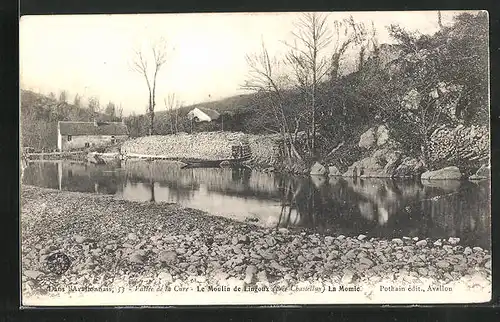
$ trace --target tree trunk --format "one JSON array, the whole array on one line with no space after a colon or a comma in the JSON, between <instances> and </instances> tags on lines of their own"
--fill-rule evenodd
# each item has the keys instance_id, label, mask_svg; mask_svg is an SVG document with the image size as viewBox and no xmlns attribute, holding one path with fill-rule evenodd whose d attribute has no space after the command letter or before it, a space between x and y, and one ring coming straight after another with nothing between
<instances>
[{"instance_id":1,"label":"tree trunk","mask_svg":"<svg viewBox=\"0 0 500 322\"><path fill-rule=\"evenodd\" d=\"M149 136L155 135L154 134L154 111L150 110L150 119Z\"/></svg>"}]
</instances>

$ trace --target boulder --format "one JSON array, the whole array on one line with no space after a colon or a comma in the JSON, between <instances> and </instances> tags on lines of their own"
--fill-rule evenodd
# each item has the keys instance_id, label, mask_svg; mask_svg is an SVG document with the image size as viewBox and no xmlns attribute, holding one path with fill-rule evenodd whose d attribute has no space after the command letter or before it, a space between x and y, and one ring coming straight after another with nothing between
<instances>
[{"instance_id":1,"label":"boulder","mask_svg":"<svg viewBox=\"0 0 500 322\"><path fill-rule=\"evenodd\" d=\"M322 165L318 162L315 162L313 166L311 167L310 171L310 175L326 175L327 173L327 169Z\"/></svg>"},{"instance_id":2,"label":"boulder","mask_svg":"<svg viewBox=\"0 0 500 322\"><path fill-rule=\"evenodd\" d=\"M385 125L380 125L377 130L376 137L377 135L377 146L381 146L387 143L389 139L389 131Z\"/></svg>"},{"instance_id":3,"label":"boulder","mask_svg":"<svg viewBox=\"0 0 500 322\"><path fill-rule=\"evenodd\" d=\"M328 171L328 175L331 176L340 176L342 175L337 167L333 166L329 166Z\"/></svg>"},{"instance_id":4,"label":"boulder","mask_svg":"<svg viewBox=\"0 0 500 322\"><path fill-rule=\"evenodd\" d=\"M354 162L343 175L349 177L374 178L389 178L393 176L401 160L401 152L388 149L382 149L376 151L370 156L359 161Z\"/></svg>"},{"instance_id":5,"label":"boulder","mask_svg":"<svg viewBox=\"0 0 500 322\"><path fill-rule=\"evenodd\" d=\"M368 149L374 146L374 145L376 141L375 133L375 129L374 128L370 128L360 136L360 140L359 141L358 146L362 148Z\"/></svg>"},{"instance_id":6,"label":"boulder","mask_svg":"<svg viewBox=\"0 0 500 322\"><path fill-rule=\"evenodd\" d=\"M425 172L421 175L421 179L424 180L459 180L462 178L462 174L459 169L460 168L453 166L449 166L451 167L446 167L438 170Z\"/></svg>"},{"instance_id":7,"label":"boulder","mask_svg":"<svg viewBox=\"0 0 500 322\"><path fill-rule=\"evenodd\" d=\"M491 169L489 165L482 165L476 172L476 173L469 177L469 180L482 180L490 178L491 173Z\"/></svg>"},{"instance_id":8,"label":"boulder","mask_svg":"<svg viewBox=\"0 0 500 322\"><path fill-rule=\"evenodd\" d=\"M415 158L405 157L404 157L398 167L394 170L393 175L393 177L417 177L421 175L424 171L424 167L423 162Z\"/></svg>"}]
</instances>

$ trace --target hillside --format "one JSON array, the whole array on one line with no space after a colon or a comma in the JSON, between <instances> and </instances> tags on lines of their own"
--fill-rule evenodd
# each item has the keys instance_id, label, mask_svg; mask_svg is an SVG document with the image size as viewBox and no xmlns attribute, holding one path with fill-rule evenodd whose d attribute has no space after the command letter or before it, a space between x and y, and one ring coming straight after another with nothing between
<instances>
[{"instance_id":1,"label":"hillside","mask_svg":"<svg viewBox=\"0 0 500 322\"><path fill-rule=\"evenodd\" d=\"M49 150L54 150L57 146L57 121L91 121L95 118L101 120L108 120L109 117L101 113L94 113L87 108L80 107L48 97L44 95L27 90L21 90L20 97L20 120L22 143L23 146L33 147L38 150L44 149Z\"/></svg>"}]
</instances>

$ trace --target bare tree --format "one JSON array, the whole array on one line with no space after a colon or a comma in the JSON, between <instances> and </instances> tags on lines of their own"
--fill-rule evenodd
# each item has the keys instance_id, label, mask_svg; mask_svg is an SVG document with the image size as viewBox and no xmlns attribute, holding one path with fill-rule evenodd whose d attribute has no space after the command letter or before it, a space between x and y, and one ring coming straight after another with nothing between
<instances>
[{"instance_id":1,"label":"bare tree","mask_svg":"<svg viewBox=\"0 0 500 322\"><path fill-rule=\"evenodd\" d=\"M95 96L93 96L88 99L88 109L93 118L96 118L102 111L102 109L100 105L99 98Z\"/></svg>"},{"instance_id":2,"label":"bare tree","mask_svg":"<svg viewBox=\"0 0 500 322\"><path fill-rule=\"evenodd\" d=\"M284 139L285 146L284 150L289 160L294 157L302 161L302 158L295 148L290 131L290 127L285 112L285 99L283 93L287 80L285 75L280 73L282 62L275 58L271 58L265 46L263 41L260 53L245 56L249 70L249 74L242 88L248 90L263 94L268 99L272 114L277 124Z\"/></svg>"},{"instance_id":3,"label":"bare tree","mask_svg":"<svg viewBox=\"0 0 500 322\"><path fill-rule=\"evenodd\" d=\"M77 93L74 98L73 105L77 107L81 107L81 96Z\"/></svg>"},{"instance_id":4,"label":"bare tree","mask_svg":"<svg viewBox=\"0 0 500 322\"><path fill-rule=\"evenodd\" d=\"M327 25L327 15L316 13L304 13L295 25L296 29L292 34L295 38L294 45L288 44L291 49L287 55L286 60L293 69L296 85L301 91L305 98L309 110L311 135L310 140L310 152L311 156L316 156L316 128L317 90L318 86L330 72L330 61L326 54L326 51L331 42L332 37ZM296 119L298 128L300 119Z\"/></svg>"},{"instance_id":5,"label":"bare tree","mask_svg":"<svg viewBox=\"0 0 500 322\"><path fill-rule=\"evenodd\" d=\"M65 90L62 90L59 95L59 102L62 103L66 103L67 101L68 94L67 93Z\"/></svg>"},{"instance_id":6,"label":"bare tree","mask_svg":"<svg viewBox=\"0 0 500 322\"><path fill-rule=\"evenodd\" d=\"M332 41L334 46L331 58L330 77L332 81L336 80L339 74L340 64L342 57L351 45L359 44L365 40L366 36L366 30L363 24L355 22L352 16L349 18L341 21L335 20L333 23L333 32Z\"/></svg>"},{"instance_id":7,"label":"bare tree","mask_svg":"<svg viewBox=\"0 0 500 322\"><path fill-rule=\"evenodd\" d=\"M149 53L142 50L136 50L135 55L132 60L131 65L132 70L141 75L145 78L148 89L149 100L148 101L148 111L150 122L149 135L154 135L154 111L156 103L155 99L156 97L156 86L158 73L165 64L167 60L167 55L166 42L162 39L153 44L150 49L152 56Z\"/></svg>"},{"instance_id":8,"label":"bare tree","mask_svg":"<svg viewBox=\"0 0 500 322\"><path fill-rule=\"evenodd\" d=\"M121 122L123 119L123 108L121 102L120 104L116 109L116 115Z\"/></svg>"},{"instance_id":9,"label":"bare tree","mask_svg":"<svg viewBox=\"0 0 500 322\"><path fill-rule=\"evenodd\" d=\"M178 110L181 105L180 101L177 99L175 93L171 93L166 97L168 98L164 98L164 102L166 110L169 112L170 123L171 133L177 133L178 131Z\"/></svg>"}]
</instances>

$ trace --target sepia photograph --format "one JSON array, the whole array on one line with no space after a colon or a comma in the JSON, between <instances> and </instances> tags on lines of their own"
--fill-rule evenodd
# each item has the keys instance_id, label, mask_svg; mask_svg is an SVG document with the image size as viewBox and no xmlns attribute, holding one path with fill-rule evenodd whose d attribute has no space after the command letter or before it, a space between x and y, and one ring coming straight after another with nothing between
<instances>
[{"instance_id":1,"label":"sepia photograph","mask_svg":"<svg viewBox=\"0 0 500 322\"><path fill-rule=\"evenodd\" d=\"M21 16L19 27L19 79L20 273L21 303L24 308L50 306L137 306L486 303L492 299L489 23L488 11L423 11L118 14Z\"/></svg>"}]
</instances>

